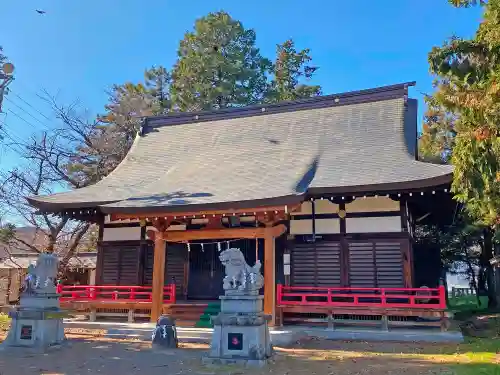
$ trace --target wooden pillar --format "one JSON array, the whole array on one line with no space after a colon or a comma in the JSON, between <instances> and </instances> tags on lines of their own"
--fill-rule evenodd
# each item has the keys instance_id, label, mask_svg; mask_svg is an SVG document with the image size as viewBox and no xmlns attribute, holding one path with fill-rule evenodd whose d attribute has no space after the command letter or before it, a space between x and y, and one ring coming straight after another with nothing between
<instances>
[{"instance_id":1,"label":"wooden pillar","mask_svg":"<svg viewBox=\"0 0 500 375\"><path fill-rule=\"evenodd\" d=\"M89 272L89 282L88 280L89 285L96 285L96 269L90 269Z\"/></svg>"},{"instance_id":2,"label":"wooden pillar","mask_svg":"<svg viewBox=\"0 0 500 375\"><path fill-rule=\"evenodd\" d=\"M104 253L103 243L104 228L105 218L102 214L98 219L98 226L99 226L97 246L96 265L96 270L95 285L102 285L103 277Z\"/></svg>"},{"instance_id":3,"label":"wooden pillar","mask_svg":"<svg viewBox=\"0 0 500 375\"><path fill-rule=\"evenodd\" d=\"M164 231L159 232L155 232L154 243L154 256L153 269L152 292L151 319L152 322L156 322L162 312L164 292L164 275L166 259L166 243L164 239Z\"/></svg>"},{"instance_id":4,"label":"wooden pillar","mask_svg":"<svg viewBox=\"0 0 500 375\"><path fill-rule=\"evenodd\" d=\"M403 262L404 286L406 288L413 288L413 261L411 252L411 243L409 238L401 241L402 252Z\"/></svg>"},{"instance_id":5,"label":"wooden pillar","mask_svg":"<svg viewBox=\"0 0 500 375\"><path fill-rule=\"evenodd\" d=\"M276 301L275 262L274 238L272 228L268 226L264 239L264 309L264 313L273 316L269 324L270 326L274 326L276 321L276 316L275 309Z\"/></svg>"}]
</instances>

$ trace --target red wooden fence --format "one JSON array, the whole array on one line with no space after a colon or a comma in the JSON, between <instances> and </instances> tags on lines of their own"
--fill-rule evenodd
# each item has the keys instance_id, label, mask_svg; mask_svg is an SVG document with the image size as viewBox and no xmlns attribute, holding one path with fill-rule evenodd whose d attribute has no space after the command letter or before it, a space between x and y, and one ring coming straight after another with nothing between
<instances>
[{"instance_id":1,"label":"red wooden fence","mask_svg":"<svg viewBox=\"0 0 500 375\"><path fill-rule=\"evenodd\" d=\"M107 301L132 302L152 302L152 286L119 286L107 285L103 286L95 285L76 285L72 286L64 285L57 285L57 291L61 296L60 301ZM165 303L172 304L176 302L175 297L175 284L171 284L164 287L164 293L163 302Z\"/></svg>"},{"instance_id":2,"label":"red wooden fence","mask_svg":"<svg viewBox=\"0 0 500 375\"><path fill-rule=\"evenodd\" d=\"M315 287L294 287L279 285L277 287L277 305L340 307L408 308L446 309L445 290L443 286L436 288L337 288Z\"/></svg>"}]
</instances>

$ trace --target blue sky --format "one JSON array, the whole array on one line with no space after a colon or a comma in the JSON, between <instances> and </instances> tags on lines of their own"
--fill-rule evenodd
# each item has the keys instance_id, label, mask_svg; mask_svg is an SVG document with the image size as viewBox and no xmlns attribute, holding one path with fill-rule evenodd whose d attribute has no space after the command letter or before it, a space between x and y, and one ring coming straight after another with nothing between
<instances>
[{"instance_id":1,"label":"blue sky","mask_svg":"<svg viewBox=\"0 0 500 375\"><path fill-rule=\"evenodd\" d=\"M50 109L37 95L43 90L57 95L61 103L69 103L77 100L92 113L101 111L107 97L105 92L112 84L140 80L146 67L161 64L169 68L175 61L178 43L186 31L191 29L195 20L211 11L225 10L245 26L256 30L258 45L265 56L273 58L276 44L292 37L298 48L311 48L314 64L320 67L314 82L321 84L325 94L353 90L416 80L418 86L411 92L412 96L421 99L419 92L431 92L432 77L428 74L427 52L451 35L471 36L476 29L480 16L480 9L458 10L448 5L447 0L321 0L310 2L294 0L253 1L231 0L208 1L204 0L177 1L163 0L19 0L1 2L0 44L16 67L16 80L11 84L12 93L4 103L5 114L0 114L0 120L14 137L24 138L53 125ZM1 147L0 168L9 168L17 163L17 156L7 147ZM39 15L34 9L44 9L47 14ZM424 105L420 99L421 113ZM19 114L26 122L15 116Z\"/></svg>"}]
</instances>

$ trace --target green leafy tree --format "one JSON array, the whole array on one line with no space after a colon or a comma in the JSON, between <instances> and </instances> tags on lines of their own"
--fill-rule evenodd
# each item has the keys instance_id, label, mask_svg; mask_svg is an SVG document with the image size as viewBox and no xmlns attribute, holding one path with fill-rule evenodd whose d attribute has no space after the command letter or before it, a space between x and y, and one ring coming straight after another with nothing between
<instances>
[{"instance_id":1,"label":"green leafy tree","mask_svg":"<svg viewBox=\"0 0 500 375\"><path fill-rule=\"evenodd\" d=\"M308 85L301 82L302 79L311 79L318 68L309 64L312 60L309 49L305 49L297 51L293 40L289 39L283 43L277 45L276 61L273 65L274 78L268 93L268 100L273 102L286 101L316 96L321 94L321 87L318 85Z\"/></svg>"},{"instance_id":2,"label":"green leafy tree","mask_svg":"<svg viewBox=\"0 0 500 375\"><path fill-rule=\"evenodd\" d=\"M418 140L419 152L419 158L423 161L441 164L446 164L451 162L452 153L455 143L456 132L455 127L456 116L451 113L446 111L432 96L426 96L425 100L428 108L424 114L424 119L423 128Z\"/></svg>"},{"instance_id":3,"label":"green leafy tree","mask_svg":"<svg viewBox=\"0 0 500 375\"><path fill-rule=\"evenodd\" d=\"M455 37L438 47L433 48L429 55L430 69L437 77L436 90L432 98L436 106L453 118L453 145L451 160L455 167L453 187L457 199L465 204L472 216L481 224L494 228L500 224L500 9L500 0L491 0L485 5L484 18L473 39L468 40ZM441 130L448 130L449 121L440 122ZM471 2L457 2L459 6L471 5Z\"/></svg>"},{"instance_id":4,"label":"green leafy tree","mask_svg":"<svg viewBox=\"0 0 500 375\"><path fill-rule=\"evenodd\" d=\"M462 211L456 218L452 225L443 225L439 223L435 223L423 225L417 225L415 232L415 245L417 249L424 248L436 248L440 250L442 267L447 272L453 274L461 274L466 276L479 296L479 294L488 296L489 301L495 301L495 287L489 261L492 256L491 249L494 242L499 243L491 235L491 231L487 231L483 226L476 225L472 219L468 216L466 211Z\"/></svg>"},{"instance_id":5,"label":"green leafy tree","mask_svg":"<svg viewBox=\"0 0 500 375\"><path fill-rule=\"evenodd\" d=\"M484 228L481 264L487 269L487 281L493 290L492 270L488 260L493 256L494 239L498 234L500 223L500 0L485 1L450 1L454 6L465 7L476 5L484 6L483 20L472 39L452 38L439 47L434 47L429 54L430 71L436 76L436 90L430 99L429 111L436 110L436 116L430 116L431 121L427 118L421 138L421 153L431 155L446 150L442 155L455 166L452 188L456 199L464 204L476 224ZM495 299L490 297L490 305L495 304Z\"/></svg>"},{"instance_id":6,"label":"green leafy tree","mask_svg":"<svg viewBox=\"0 0 500 375\"><path fill-rule=\"evenodd\" d=\"M233 19L225 11L210 14L197 20L193 31L186 33L180 43L178 51L178 60L172 70L172 82L170 91L174 110L186 111L209 110L230 107L238 107L261 102L266 95L269 85L266 74L270 71L272 65L271 61L263 57L255 44L256 38L254 30L244 28L241 22Z\"/></svg>"},{"instance_id":7,"label":"green leafy tree","mask_svg":"<svg viewBox=\"0 0 500 375\"><path fill-rule=\"evenodd\" d=\"M478 5L484 5L488 2L485 0L448 0L449 3L456 7L463 7L465 8Z\"/></svg>"}]
</instances>

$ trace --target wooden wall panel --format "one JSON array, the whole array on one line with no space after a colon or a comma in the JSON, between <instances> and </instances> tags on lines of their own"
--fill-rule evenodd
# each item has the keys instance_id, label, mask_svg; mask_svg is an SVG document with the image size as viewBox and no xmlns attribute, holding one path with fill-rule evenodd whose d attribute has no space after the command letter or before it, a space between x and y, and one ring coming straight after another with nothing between
<instances>
[{"instance_id":1,"label":"wooden wall panel","mask_svg":"<svg viewBox=\"0 0 500 375\"><path fill-rule=\"evenodd\" d=\"M325 287L330 285L333 286L341 286L341 246L339 242L316 242L317 266L317 271L316 275L317 281L317 286Z\"/></svg>"},{"instance_id":2,"label":"wooden wall panel","mask_svg":"<svg viewBox=\"0 0 500 375\"><path fill-rule=\"evenodd\" d=\"M139 283L138 275L139 271L138 256L139 250L140 252L140 247L136 246L134 247L125 247L121 249L119 253L120 261L119 281L120 285L138 285Z\"/></svg>"},{"instance_id":3,"label":"wooden wall panel","mask_svg":"<svg viewBox=\"0 0 500 375\"><path fill-rule=\"evenodd\" d=\"M110 247L104 247L101 249L102 253L102 268L101 285L119 285L119 270L120 266L119 261L119 249L115 249Z\"/></svg>"},{"instance_id":4,"label":"wooden wall panel","mask_svg":"<svg viewBox=\"0 0 500 375\"><path fill-rule=\"evenodd\" d=\"M124 242L104 242L99 245L98 256L97 274L100 285L140 285L139 276L142 265L140 261L141 246L139 241L128 241Z\"/></svg>"},{"instance_id":5,"label":"wooden wall panel","mask_svg":"<svg viewBox=\"0 0 500 375\"><path fill-rule=\"evenodd\" d=\"M411 287L411 259L406 261L410 243L410 239L399 234L391 238L389 234L381 235L373 235L366 234L353 236L322 236L314 243L305 241L300 237L296 238L291 248L291 286L312 286L335 287L345 286L356 287Z\"/></svg>"},{"instance_id":6,"label":"wooden wall panel","mask_svg":"<svg viewBox=\"0 0 500 375\"><path fill-rule=\"evenodd\" d=\"M341 286L341 252L340 242L336 241L319 241L315 243L296 243L291 250L291 284L294 286Z\"/></svg>"},{"instance_id":7,"label":"wooden wall panel","mask_svg":"<svg viewBox=\"0 0 500 375\"><path fill-rule=\"evenodd\" d=\"M389 288L394 287L404 287L403 266L403 245L402 241L376 241L375 245L376 263L377 281L379 287L385 287Z\"/></svg>"},{"instance_id":8,"label":"wooden wall panel","mask_svg":"<svg viewBox=\"0 0 500 375\"><path fill-rule=\"evenodd\" d=\"M154 249L153 245L151 241L148 241L148 242L145 248L143 264L144 264L143 269L143 285L152 286L153 271Z\"/></svg>"},{"instance_id":9,"label":"wooden wall panel","mask_svg":"<svg viewBox=\"0 0 500 375\"><path fill-rule=\"evenodd\" d=\"M174 243L167 243L167 260L165 270L165 284L169 284L174 283L176 286L176 294L180 295L184 294L185 284L185 275L188 253L186 245L182 244Z\"/></svg>"},{"instance_id":10,"label":"wooden wall panel","mask_svg":"<svg viewBox=\"0 0 500 375\"><path fill-rule=\"evenodd\" d=\"M373 242L356 242L349 242L349 268L350 268L348 276L349 280L349 285L352 287L375 287L377 284L375 266L375 259Z\"/></svg>"},{"instance_id":11,"label":"wooden wall panel","mask_svg":"<svg viewBox=\"0 0 500 375\"><path fill-rule=\"evenodd\" d=\"M353 287L382 287L393 288L404 287L405 283L403 269L403 255L405 248L405 244L408 240L403 239L393 240L374 239L365 241L349 241L349 265L350 269L349 276L349 284Z\"/></svg>"},{"instance_id":12,"label":"wooden wall panel","mask_svg":"<svg viewBox=\"0 0 500 375\"><path fill-rule=\"evenodd\" d=\"M181 297L185 291L185 279L186 266L188 254L186 246L187 245L175 243L167 243L167 250L164 285L167 285L172 283L176 283L176 294ZM144 260L143 285L152 285L153 271L153 260L154 250L152 244L148 243L145 251Z\"/></svg>"},{"instance_id":13,"label":"wooden wall panel","mask_svg":"<svg viewBox=\"0 0 500 375\"><path fill-rule=\"evenodd\" d=\"M291 251L291 286L312 286L316 285L316 253L314 250L314 245L306 243L304 244L295 244Z\"/></svg>"}]
</instances>

